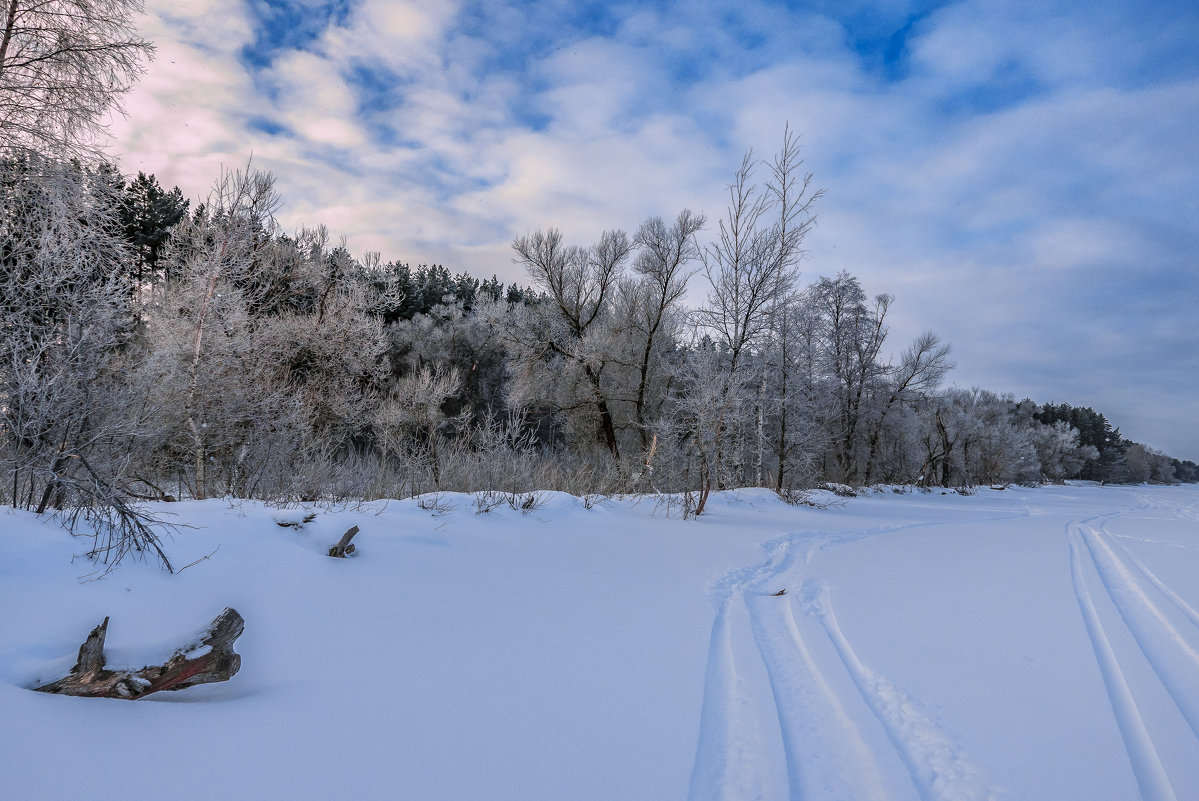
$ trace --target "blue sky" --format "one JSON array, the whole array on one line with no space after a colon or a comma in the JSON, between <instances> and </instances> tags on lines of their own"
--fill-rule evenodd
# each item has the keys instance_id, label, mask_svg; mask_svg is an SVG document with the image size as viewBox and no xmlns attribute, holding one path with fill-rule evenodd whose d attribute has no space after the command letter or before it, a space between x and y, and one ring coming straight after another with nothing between
<instances>
[{"instance_id":1,"label":"blue sky","mask_svg":"<svg viewBox=\"0 0 1199 801\"><path fill-rule=\"evenodd\" d=\"M766 157L777 147L786 123L801 133L806 164L825 193L803 270L806 281L845 269L859 276L867 291L894 294L891 343L896 351L927 327L954 344L957 384L1094 407L1108 415L1126 435L1183 458L1199 460L1199 9L1190 2L770 2L707 0L632 3L349 0L198 0L190 4L148 0L143 32L158 45L158 57L127 102L129 117L115 122L112 150L126 171L145 170L199 198L224 166L254 165L278 174L285 227L325 223L357 252L522 280L508 253L513 236L552 224L581 244L610 227L634 228L648 215L671 216L684 206L719 216L725 187L746 148Z\"/></svg>"}]
</instances>

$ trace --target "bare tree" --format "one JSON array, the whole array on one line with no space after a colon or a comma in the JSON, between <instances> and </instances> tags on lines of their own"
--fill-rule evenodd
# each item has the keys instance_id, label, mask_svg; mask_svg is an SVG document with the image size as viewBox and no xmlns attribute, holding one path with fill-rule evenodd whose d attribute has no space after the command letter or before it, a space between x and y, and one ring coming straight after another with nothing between
<instances>
[{"instance_id":1,"label":"bare tree","mask_svg":"<svg viewBox=\"0 0 1199 801\"><path fill-rule=\"evenodd\" d=\"M875 419L871 421L865 481L868 485L874 476L886 419L895 406L938 387L946 374L955 365L949 360L950 347L931 331L926 331L917 337L900 358L899 364L888 367L886 372L890 390Z\"/></svg>"},{"instance_id":2,"label":"bare tree","mask_svg":"<svg viewBox=\"0 0 1199 801\"><path fill-rule=\"evenodd\" d=\"M838 481L855 482L864 470L863 441L867 428L866 417L885 377L886 368L878 359L887 335L885 318L893 298L885 294L877 295L870 304L857 279L843 270L835 279L822 278L809 288L810 300L816 306L820 321L821 357L823 371L830 380L836 403L836 412L830 420L832 445L831 462L825 469Z\"/></svg>"},{"instance_id":3,"label":"bare tree","mask_svg":"<svg viewBox=\"0 0 1199 801\"><path fill-rule=\"evenodd\" d=\"M620 461L620 452L610 395L601 377L607 362L605 330L614 293L624 265L634 247L623 231L605 231L597 243L589 248L565 246L557 228L518 237L513 243L517 263L525 267L536 286L547 292L555 310L554 319L539 330L514 330L513 334L522 347L526 366L549 357L559 357L583 374L589 399L599 417L600 434L614 461Z\"/></svg>"},{"instance_id":4,"label":"bare tree","mask_svg":"<svg viewBox=\"0 0 1199 801\"><path fill-rule=\"evenodd\" d=\"M640 250L632 268L641 277L632 290L633 301L629 310L631 328L637 333L640 346L635 365L637 374L634 395L634 416L643 451L650 447L648 396L651 374L658 351L671 315L683 299L691 272L687 266L701 255L694 235L704 227L705 217L684 209L669 228L660 217L654 217L643 223L634 240Z\"/></svg>"},{"instance_id":5,"label":"bare tree","mask_svg":"<svg viewBox=\"0 0 1199 801\"><path fill-rule=\"evenodd\" d=\"M757 164L747 152L728 189L730 202L725 215L718 223L719 237L702 252L703 269L710 288L706 304L696 313L699 324L713 335L727 355L727 374L712 442L715 451L711 460L716 478L723 476L729 413L736 404L733 396L743 390L740 368L746 351L760 342L769 332L771 319L780 303L793 288L798 275L804 238L815 224L813 206L822 193L811 188L812 174L802 172L798 136L786 127L780 152L768 163L769 179L763 187L754 183L753 174ZM707 496L701 493L697 514L702 512Z\"/></svg>"},{"instance_id":6,"label":"bare tree","mask_svg":"<svg viewBox=\"0 0 1199 801\"><path fill-rule=\"evenodd\" d=\"M108 112L120 109L120 100L141 74L154 48L134 33L134 17L143 9L140 0L4 0L0 12L0 145L0 149L32 150L62 158L94 156Z\"/></svg>"},{"instance_id":7,"label":"bare tree","mask_svg":"<svg viewBox=\"0 0 1199 801\"><path fill-rule=\"evenodd\" d=\"M782 149L769 164L770 178L764 187L752 182L756 164L748 152L729 187L729 205L724 218L720 219L718 240L708 246L702 254L704 272L710 287L707 303L699 312L700 321L717 335L730 352L730 373L736 374L742 352L765 332L777 303L794 286L804 238L815 224L813 204L824 193L810 189L812 174L801 174L798 137L786 128Z\"/></svg>"}]
</instances>

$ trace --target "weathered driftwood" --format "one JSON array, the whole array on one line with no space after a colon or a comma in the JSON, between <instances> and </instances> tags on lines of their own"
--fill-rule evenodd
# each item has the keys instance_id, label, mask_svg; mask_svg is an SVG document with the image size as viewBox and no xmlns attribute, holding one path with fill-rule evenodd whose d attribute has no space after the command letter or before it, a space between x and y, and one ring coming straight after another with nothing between
<instances>
[{"instance_id":1,"label":"weathered driftwood","mask_svg":"<svg viewBox=\"0 0 1199 801\"><path fill-rule=\"evenodd\" d=\"M343 558L348 554L353 553L357 547L350 542L359 531L358 526L353 526L343 535L337 544L330 548L328 554L330 557Z\"/></svg>"},{"instance_id":2,"label":"weathered driftwood","mask_svg":"<svg viewBox=\"0 0 1199 801\"><path fill-rule=\"evenodd\" d=\"M233 651L233 643L244 631L244 620L235 609L227 608L211 622L201 639L179 649L163 665L149 666L136 670L105 670L104 642L109 618L95 628L80 647L77 663L66 676L52 683L34 688L41 692L77 696L134 699L162 690L180 690L197 684L225 681L237 673L240 667L240 656Z\"/></svg>"}]
</instances>

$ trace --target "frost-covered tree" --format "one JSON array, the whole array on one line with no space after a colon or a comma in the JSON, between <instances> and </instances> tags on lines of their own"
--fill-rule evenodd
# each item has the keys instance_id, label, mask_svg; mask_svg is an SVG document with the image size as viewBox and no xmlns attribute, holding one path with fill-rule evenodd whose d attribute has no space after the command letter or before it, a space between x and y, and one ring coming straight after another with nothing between
<instances>
[{"instance_id":1,"label":"frost-covered tree","mask_svg":"<svg viewBox=\"0 0 1199 801\"><path fill-rule=\"evenodd\" d=\"M1173 483L1176 479L1172 460L1165 454L1136 442L1130 442L1125 452L1125 461L1127 469L1126 480L1130 483Z\"/></svg>"},{"instance_id":2,"label":"frost-covered tree","mask_svg":"<svg viewBox=\"0 0 1199 801\"><path fill-rule=\"evenodd\" d=\"M426 461L435 487L440 487L442 482L443 453L447 446L446 428L450 421L443 408L448 400L461 390L461 381L457 368L438 365L424 366L406 375L393 384L389 395L376 411L374 423L378 437L388 453L402 458L414 454L419 454Z\"/></svg>"},{"instance_id":3,"label":"frost-covered tree","mask_svg":"<svg viewBox=\"0 0 1199 801\"><path fill-rule=\"evenodd\" d=\"M951 388L930 400L925 409L924 430L921 438L924 455L920 483L969 487L984 484L1030 483L1040 480L1041 470L1033 428L1022 421L1014 397L978 388L969 389Z\"/></svg>"},{"instance_id":4,"label":"frost-covered tree","mask_svg":"<svg viewBox=\"0 0 1199 801\"><path fill-rule=\"evenodd\" d=\"M650 420L659 414L664 391L653 392L653 385L662 372L668 354L675 346L682 320L679 312L692 271L688 266L699 258L700 252L695 237L705 224L705 217L684 209L669 226L659 217L649 218L638 230L633 243L640 249L632 265L637 278L626 287L622 318L624 327L631 341L630 366L636 373L629 381L632 386L633 419L643 452L650 448L652 428Z\"/></svg>"},{"instance_id":5,"label":"frost-covered tree","mask_svg":"<svg viewBox=\"0 0 1199 801\"><path fill-rule=\"evenodd\" d=\"M566 246L558 229L551 229L522 236L514 240L515 261L526 269L535 286L548 294L547 302L525 309L510 332L516 373L523 381L517 391L527 397L546 397L540 382L549 379L555 390L551 400L561 411L594 410L598 435L614 461L620 461L620 450L614 413L610 363L614 349L611 314L617 285L634 244L623 231L606 231L592 247Z\"/></svg>"},{"instance_id":6,"label":"frost-covered tree","mask_svg":"<svg viewBox=\"0 0 1199 801\"><path fill-rule=\"evenodd\" d=\"M886 368L879 359L887 334L885 319L892 300L891 295L879 294L870 302L856 277L844 271L833 279L821 278L809 290L809 302L814 304L819 321L821 369L828 380L835 411L829 419L831 448L825 470L835 481L857 482L866 470L869 429L868 417L878 411L871 405L883 389Z\"/></svg>"},{"instance_id":7,"label":"frost-covered tree","mask_svg":"<svg viewBox=\"0 0 1199 801\"><path fill-rule=\"evenodd\" d=\"M12 504L38 511L57 510L73 530L80 519L88 520L97 539L92 553L117 562L126 553L152 551L169 567L150 520L133 505L129 457L144 434L146 401L128 397L114 368L119 349L127 340L130 298L122 277L126 257L111 197L90 187L91 175L76 167L29 154L17 159L0 159L0 449Z\"/></svg>"},{"instance_id":8,"label":"frost-covered tree","mask_svg":"<svg viewBox=\"0 0 1199 801\"><path fill-rule=\"evenodd\" d=\"M1034 422L1033 436L1038 459L1044 479L1054 483L1059 483L1067 479L1076 477L1087 463L1096 460L1099 454L1097 449L1092 446L1080 444L1078 431L1062 419L1049 424Z\"/></svg>"},{"instance_id":9,"label":"frost-covered tree","mask_svg":"<svg viewBox=\"0 0 1199 801\"><path fill-rule=\"evenodd\" d=\"M767 381L758 403L758 415L771 429L759 433L759 446L765 446L775 461L774 488L778 491L813 483L819 471L819 462L829 442L824 422L829 417L828 386L821 374L819 360L819 316L805 293L789 295L779 304L773 317L769 345L762 361L763 378Z\"/></svg>"},{"instance_id":10,"label":"frost-covered tree","mask_svg":"<svg viewBox=\"0 0 1199 801\"><path fill-rule=\"evenodd\" d=\"M246 367L258 357L245 335L251 324L249 307L254 301L252 276L256 258L275 232L274 215L281 201L274 189L273 175L249 170L224 172L207 203L178 234L172 253L180 280L172 296L164 299L157 341L177 355L178 371L171 370L164 378L175 378L181 421L189 435L192 460L192 494L201 499L209 493L209 464L224 450L226 462L238 448L239 430L249 432L246 418L275 417L271 394L259 392L243 379Z\"/></svg>"},{"instance_id":11,"label":"frost-covered tree","mask_svg":"<svg viewBox=\"0 0 1199 801\"><path fill-rule=\"evenodd\" d=\"M724 366L713 432L694 432L695 442L711 441L712 454L706 460L719 487L734 470L725 462L730 458L736 460L759 427L733 415L734 410L754 407L745 398L762 395L761 371L757 382L748 382L744 361L768 339L772 318L795 285L805 237L815 224L814 205L822 193L811 188L812 174L803 172L798 137L787 127L781 149L766 166L768 175L765 184L757 184L753 175L760 165L747 152L728 189L729 204L723 217L719 218L717 239L702 251L703 273L709 288L705 304L696 313L697 324L713 341ZM692 379L692 383L707 383L719 374L712 372L712 364L705 362ZM707 496L705 491L700 497L697 513L702 513Z\"/></svg>"},{"instance_id":12,"label":"frost-covered tree","mask_svg":"<svg viewBox=\"0 0 1199 801\"><path fill-rule=\"evenodd\" d=\"M282 489L292 475L320 483L303 473L340 458L367 426L385 370L383 331L366 287L354 279L358 272L344 248L329 247L327 231L318 227L288 237L279 231L273 215L279 203L270 174L248 171L226 173L207 203L175 230L166 260L177 277L147 312L146 355L142 379L160 395L171 398L172 435L165 444L179 478L197 498L216 492L244 492L257 481Z\"/></svg>"},{"instance_id":13,"label":"frost-covered tree","mask_svg":"<svg viewBox=\"0 0 1199 801\"><path fill-rule=\"evenodd\" d=\"M924 396L938 387L946 374L954 366L949 359L950 348L929 330L918 336L900 356L898 362L885 367L880 396L874 414L869 421L868 448L864 478L867 485L881 474L887 475L886 464L880 464L885 437L890 433L891 440L898 437L892 432L888 432L886 427L894 410Z\"/></svg>"},{"instance_id":14,"label":"frost-covered tree","mask_svg":"<svg viewBox=\"0 0 1199 801\"><path fill-rule=\"evenodd\" d=\"M140 75L154 48L135 34L134 23L143 6L139 0L5 0L0 6L0 150L35 152L60 158L87 158L97 154L100 137L109 113L120 108L120 100Z\"/></svg>"}]
</instances>

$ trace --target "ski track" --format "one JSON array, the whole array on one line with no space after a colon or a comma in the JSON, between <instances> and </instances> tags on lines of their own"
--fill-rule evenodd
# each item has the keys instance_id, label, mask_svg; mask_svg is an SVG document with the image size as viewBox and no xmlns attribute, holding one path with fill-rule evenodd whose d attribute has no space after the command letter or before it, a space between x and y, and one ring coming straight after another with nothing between
<instances>
[{"instance_id":1,"label":"ski track","mask_svg":"<svg viewBox=\"0 0 1199 801\"><path fill-rule=\"evenodd\" d=\"M1177 608L1199 629L1199 612L1177 593L1163 582L1137 557L1121 545L1109 539L1109 544L1118 546L1125 560L1132 565L1157 589L1165 596L1174 603Z\"/></svg>"},{"instance_id":2,"label":"ski track","mask_svg":"<svg viewBox=\"0 0 1199 801\"><path fill-rule=\"evenodd\" d=\"M764 798L759 775L754 768L758 744L756 734L749 724L749 698L737 672L730 632L730 599L720 606L712 632L701 716L701 733L691 779L689 801L750 801Z\"/></svg>"},{"instance_id":3,"label":"ski track","mask_svg":"<svg viewBox=\"0 0 1199 801\"><path fill-rule=\"evenodd\" d=\"M1071 572L1074 590L1117 723L1137 784L1145 801L1178 801L1173 789L1129 687L1099 617L1085 579L1081 556L1086 547L1077 524L1069 524L1067 529L1071 555Z\"/></svg>"},{"instance_id":4,"label":"ski track","mask_svg":"<svg viewBox=\"0 0 1199 801\"><path fill-rule=\"evenodd\" d=\"M1199 612L1176 592L1160 580L1158 576L1137 557L1117 540L1125 538L1109 533L1103 527L1101 538L1110 550L1118 549L1119 555L1112 554L1117 560L1133 566L1137 572L1165 597L1199 629ZM1169 547L1196 547L1194 546L1182 546L1167 542L1138 538L1132 538L1145 543L1163 545Z\"/></svg>"},{"instance_id":5,"label":"ski track","mask_svg":"<svg viewBox=\"0 0 1199 801\"><path fill-rule=\"evenodd\" d=\"M886 799L875 758L842 701L823 674L798 629L787 596L758 595L745 598L750 614L755 640L766 667L781 731L792 800L845 799Z\"/></svg>"},{"instance_id":6,"label":"ski track","mask_svg":"<svg viewBox=\"0 0 1199 801\"><path fill-rule=\"evenodd\" d=\"M902 690L864 665L845 636L833 610L828 587L822 582L812 580L805 584L803 595L806 608L822 625L864 701L879 720L908 771L923 801L987 801L998 797L997 792L980 780L974 767L964 760L944 731L919 710L918 705Z\"/></svg>"},{"instance_id":7,"label":"ski track","mask_svg":"<svg viewBox=\"0 0 1199 801\"><path fill-rule=\"evenodd\" d=\"M1199 504L1193 503L1180 506L1168 506L1161 502L1142 495L1136 495L1137 498L1152 509L1159 509L1171 512L1176 518L1193 522L1199 522Z\"/></svg>"},{"instance_id":8,"label":"ski track","mask_svg":"<svg viewBox=\"0 0 1199 801\"><path fill-rule=\"evenodd\" d=\"M1199 686L1194 679L1199 672L1199 612L1118 541L1119 537L1108 529L1113 520L1132 512L1165 511L1180 519L1190 519L1190 507L1172 507L1144 495L1131 493L1139 505L1132 509L1121 510L1069 523L1066 528L1071 554L1071 568L1075 592L1137 783L1145 799L1175 799L1176 795L1126 679L1113 646L1106 633L1087 582L1084 557L1140 652L1196 739L1188 744L1199 760Z\"/></svg>"},{"instance_id":9,"label":"ski track","mask_svg":"<svg viewBox=\"0 0 1199 801\"><path fill-rule=\"evenodd\" d=\"M846 704L855 702L838 695L806 643L787 595L774 596L776 590L800 586L807 563L820 551L908 529L961 524L956 520L884 524L849 532L792 532L765 543L766 561L731 570L710 584L707 596L717 609L710 644L699 733L688 801L760 798L762 788L753 755L751 707L734 661L731 630L734 611L744 605L770 685L769 703L777 713L791 800L889 799L875 755ZM925 801L971 801L998 797L961 756L946 732L921 713L906 693L862 664L825 601L822 607L804 606L805 613L818 619L843 668L867 707L867 714L877 718L912 781L912 790ZM1029 509L984 518L992 520L1028 517Z\"/></svg>"},{"instance_id":10,"label":"ski track","mask_svg":"<svg viewBox=\"0 0 1199 801\"><path fill-rule=\"evenodd\" d=\"M1074 527L1076 539L1080 540L1089 554L1104 588L1112 599L1126 626L1195 735L1199 739L1199 685L1195 678L1199 673L1199 651L1170 619L1166 608L1154 598L1154 594L1185 614L1195 611L1167 587L1164 593L1153 584L1139 577L1103 534L1101 521L1099 526L1085 525ZM1199 632L1191 618L1192 636L1199 640Z\"/></svg>"}]
</instances>

